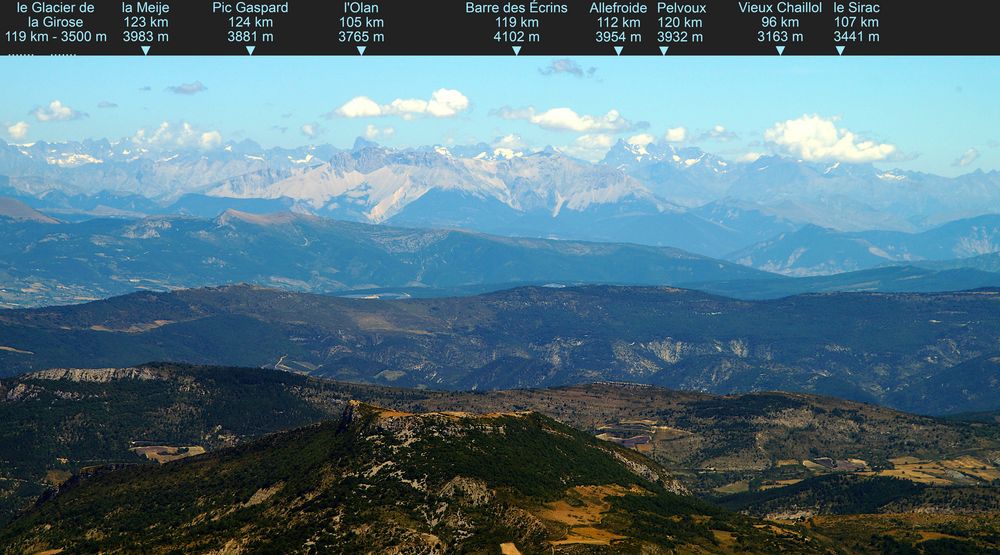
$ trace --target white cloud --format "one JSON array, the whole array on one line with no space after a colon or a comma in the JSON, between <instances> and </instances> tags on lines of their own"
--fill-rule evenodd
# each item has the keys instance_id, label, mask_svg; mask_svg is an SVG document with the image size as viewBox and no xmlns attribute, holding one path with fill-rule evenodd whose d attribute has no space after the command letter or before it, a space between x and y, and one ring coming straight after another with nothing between
<instances>
[{"instance_id":1,"label":"white cloud","mask_svg":"<svg viewBox=\"0 0 1000 555\"><path fill-rule=\"evenodd\" d=\"M966 167L974 163L980 156L980 152L975 148L970 148L962 154L959 158L954 161L952 165L956 167Z\"/></svg>"},{"instance_id":2,"label":"white cloud","mask_svg":"<svg viewBox=\"0 0 1000 555\"><path fill-rule=\"evenodd\" d=\"M316 137L319 134L320 130L319 126L314 123L306 123L301 126L300 132L307 137L312 138Z\"/></svg>"},{"instance_id":3,"label":"white cloud","mask_svg":"<svg viewBox=\"0 0 1000 555\"><path fill-rule=\"evenodd\" d=\"M569 108L554 108L532 117L530 121L541 127L551 129L569 130L579 132L608 131L623 131L630 128L631 124L623 118L617 110L611 110L602 116L580 115Z\"/></svg>"},{"instance_id":4,"label":"white cloud","mask_svg":"<svg viewBox=\"0 0 1000 555\"><path fill-rule=\"evenodd\" d=\"M218 146L222 143L222 134L216 130L201 130L187 122L182 122L178 124L173 124L169 122L163 122L154 129L140 129L132 136L132 142L140 146L158 148L187 147L194 147L206 149Z\"/></svg>"},{"instance_id":5,"label":"white cloud","mask_svg":"<svg viewBox=\"0 0 1000 555\"><path fill-rule=\"evenodd\" d=\"M27 134L29 130L29 124L23 121L19 121L19 122L12 124L7 127L7 131L10 137L16 140L24 138Z\"/></svg>"},{"instance_id":6,"label":"white cloud","mask_svg":"<svg viewBox=\"0 0 1000 555\"><path fill-rule=\"evenodd\" d=\"M492 143L493 151L493 156L510 159L524 155L524 150L527 146L522 137L516 134L509 134L504 136L496 138Z\"/></svg>"},{"instance_id":7,"label":"white cloud","mask_svg":"<svg viewBox=\"0 0 1000 555\"><path fill-rule=\"evenodd\" d=\"M630 136L626 141L626 143L632 146L635 152L641 155L646 155L648 152L646 147L655 142L656 139L653 135L646 133Z\"/></svg>"},{"instance_id":8,"label":"white cloud","mask_svg":"<svg viewBox=\"0 0 1000 555\"><path fill-rule=\"evenodd\" d=\"M625 132L640 126L624 118L619 111L613 109L602 115L582 115L567 107L554 108L543 112L537 112L535 108L531 107L516 109L504 107L492 113L506 120L524 120L543 128L553 130L571 131L584 133L605 132Z\"/></svg>"},{"instance_id":9,"label":"white cloud","mask_svg":"<svg viewBox=\"0 0 1000 555\"><path fill-rule=\"evenodd\" d=\"M687 137L687 129L684 127L677 127L668 129L664 137L667 142L677 143L685 141Z\"/></svg>"},{"instance_id":10,"label":"white cloud","mask_svg":"<svg viewBox=\"0 0 1000 555\"><path fill-rule=\"evenodd\" d=\"M748 152L736 157L735 161L742 162L750 163L755 162L763 156L763 154L758 152Z\"/></svg>"},{"instance_id":11,"label":"white cloud","mask_svg":"<svg viewBox=\"0 0 1000 555\"><path fill-rule=\"evenodd\" d=\"M587 134L579 137L570 145L556 149L571 156L590 161L598 161L603 158L616 142L615 136L607 134Z\"/></svg>"},{"instance_id":12,"label":"white cloud","mask_svg":"<svg viewBox=\"0 0 1000 555\"><path fill-rule=\"evenodd\" d=\"M37 121L42 122L76 120L87 115L74 109L64 104L59 100L53 100L46 106L41 106L37 107L29 113L34 116Z\"/></svg>"},{"instance_id":13,"label":"white cloud","mask_svg":"<svg viewBox=\"0 0 1000 555\"><path fill-rule=\"evenodd\" d=\"M373 140L380 138L385 138L392 137L395 133L395 129L392 127L385 127L381 128L370 124L366 127L364 135L366 139Z\"/></svg>"},{"instance_id":14,"label":"white cloud","mask_svg":"<svg viewBox=\"0 0 1000 555\"><path fill-rule=\"evenodd\" d=\"M220 145L222 141L222 137L220 132L215 130L204 132L200 134L199 146L202 148L211 148Z\"/></svg>"},{"instance_id":15,"label":"white cloud","mask_svg":"<svg viewBox=\"0 0 1000 555\"><path fill-rule=\"evenodd\" d=\"M625 141L629 144L634 146L645 147L655 142L655 138L652 134L643 133L645 134L640 134L630 137Z\"/></svg>"},{"instance_id":16,"label":"white cloud","mask_svg":"<svg viewBox=\"0 0 1000 555\"><path fill-rule=\"evenodd\" d=\"M371 99L364 96L359 96L350 100L336 110L336 113L344 117L352 118L365 117L376 117L384 115L381 106Z\"/></svg>"},{"instance_id":17,"label":"white cloud","mask_svg":"<svg viewBox=\"0 0 1000 555\"><path fill-rule=\"evenodd\" d=\"M167 87L167 90L176 94L187 95L194 95L206 91L207 87L200 81L196 81L191 83L185 83L178 85Z\"/></svg>"},{"instance_id":18,"label":"white cloud","mask_svg":"<svg viewBox=\"0 0 1000 555\"><path fill-rule=\"evenodd\" d=\"M469 108L469 101L467 97L457 90L449 89L439 89L432 94L432 97L427 107L427 112L436 117L451 117Z\"/></svg>"},{"instance_id":19,"label":"white cloud","mask_svg":"<svg viewBox=\"0 0 1000 555\"><path fill-rule=\"evenodd\" d=\"M351 99L335 110L332 115L350 118L396 116L406 119L411 119L420 115L441 118L452 117L468 109L470 105L469 99L458 90L441 88L433 92L430 99L396 99L387 104L380 104L366 96L359 96Z\"/></svg>"},{"instance_id":20,"label":"white cloud","mask_svg":"<svg viewBox=\"0 0 1000 555\"><path fill-rule=\"evenodd\" d=\"M587 134L576 139L575 144L587 148L602 148L609 149L613 146L615 141L612 136L605 134Z\"/></svg>"},{"instance_id":21,"label":"white cloud","mask_svg":"<svg viewBox=\"0 0 1000 555\"><path fill-rule=\"evenodd\" d=\"M849 130L836 127L837 118L825 118L818 115L805 115L797 119L780 122L765 132L765 138L769 143L788 154L795 156L807 161L837 161L851 163L865 163L885 160L897 152L897 147L891 144L882 144L868 140L862 140Z\"/></svg>"}]
</instances>

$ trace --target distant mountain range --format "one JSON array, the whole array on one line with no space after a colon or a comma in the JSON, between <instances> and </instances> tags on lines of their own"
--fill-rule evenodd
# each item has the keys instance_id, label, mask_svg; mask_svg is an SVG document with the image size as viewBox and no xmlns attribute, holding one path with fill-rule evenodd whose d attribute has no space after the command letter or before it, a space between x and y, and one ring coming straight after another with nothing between
<instances>
[{"instance_id":1,"label":"distant mountain range","mask_svg":"<svg viewBox=\"0 0 1000 555\"><path fill-rule=\"evenodd\" d=\"M918 263L921 267L938 270L961 269L973 269L986 272L1000 272L1000 253L991 253L965 259L938 261L926 261Z\"/></svg>"},{"instance_id":2,"label":"distant mountain range","mask_svg":"<svg viewBox=\"0 0 1000 555\"><path fill-rule=\"evenodd\" d=\"M60 219L75 219L92 214L133 216L175 214L215 217L229 208L256 213L289 210L360 222L440 228L465 228L493 234L635 243L679 248L718 258L749 248L741 257L797 274L866 269L867 257L826 266L823 249L816 264L788 265L780 255L795 244L765 254L753 245L783 234L793 243L795 230L806 224L848 232L876 230L917 233L951 221L996 213L1000 202L1000 172L977 172L952 179L906 171L883 171L869 165L825 164L768 156L749 162L728 161L695 148L660 145L637 146L620 141L599 164L584 162L551 149L534 152L510 152L484 145L390 149L360 139L351 150L325 146L265 149L249 141L209 150L157 150L127 142L92 141L58 144L7 145L0 148L0 191ZM869 256L889 260L921 259L928 253L953 258L982 254L996 247L993 240L923 249L919 241L941 239L919 236L904 245L894 244L898 237L873 242L878 249L887 240L889 249Z\"/></svg>"},{"instance_id":3,"label":"distant mountain range","mask_svg":"<svg viewBox=\"0 0 1000 555\"><path fill-rule=\"evenodd\" d=\"M274 367L344 380L410 387L484 390L551 386L607 380L634 382L721 393L769 390L810 392L881 404L908 411L937 414L1000 409L1000 384L996 382L1000 321L996 317L1000 290L937 294L823 294L755 302L737 301L679 289L592 286L577 288L524 288L473 297L390 301L336 298L248 287L236 287L137 294L69 307L0 311L0 366L6 373L78 365L82 359L94 367L121 367L154 360Z\"/></svg>"},{"instance_id":4,"label":"distant mountain range","mask_svg":"<svg viewBox=\"0 0 1000 555\"><path fill-rule=\"evenodd\" d=\"M462 295L494 291L527 284L560 286L578 284L663 285L683 286L740 298L772 298L808 292L855 291L934 292L1000 286L1000 274L972 269L893 267L826 277L793 279L667 247L506 237L456 230L415 229L348 222L289 212L259 214L229 210L212 219L160 215L141 219L103 218L61 224L15 200L5 201L0 196L0 208L21 219L0 218L0 307L22 307L74 303L144 290L160 290L246 283L304 292L415 297Z\"/></svg>"},{"instance_id":5,"label":"distant mountain range","mask_svg":"<svg viewBox=\"0 0 1000 555\"><path fill-rule=\"evenodd\" d=\"M769 275L766 279L701 282L688 282L681 285L688 288L740 299L772 299L810 293L858 292L927 293L970 290L994 287L1000 282L1000 274L959 266L953 269L937 269L937 264L928 266L895 266L838 274L795 278Z\"/></svg>"},{"instance_id":6,"label":"distant mountain range","mask_svg":"<svg viewBox=\"0 0 1000 555\"><path fill-rule=\"evenodd\" d=\"M357 290L393 288L418 293L423 288L445 294L471 287L492 291L516 284L579 283L660 284L769 278L767 273L667 247L509 238L464 231L411 229L346 222L287 212L262 216L229 210L217 218L153 217L139 220L99 219L56 225L34 221L0 220L0 302L7 306L56 304L108 297L141 289L165 290L237 283L251 283L302 291L330 293Z\"/></svg>"},{"instance_id":7,"label":"distant mountain range","mask_svg":"<svg viewBox=\"0 0 1000 555\"><path fill-rule=\"evenodd\" d=\"M175 150L137 144L128 140L112 141L102 139L56 143L38 142L26 145L0 145L0 174L10 177L10 185L34 195L42 195L50 191L58 191L70 195L94 195L104 192L129 192L138 196L153 199L179 195L205 186L216 181L263 171L269 168L278 175L292 175L297 168L305 167L319 159L330 159L338 150L328 146L287 149L278 148L264 149L249 140L210 150L180 148Z\"/></svg>"},{"instance_id":8,"label":"distant mountain range","mask_svg":"<svg viewBox=\"0 0 1000 555\"><path fill-rule=\"evenodd\" d=\"M906 264L922 264L928 261L948 261L954 259L963 259L941 265L927 264L931 267L961 267L988 269L979 262L965 259L996 254L1000 249L1000 215L989 215L952 222L918 234L886 231L841 232L809 225L792 232L785 233L727 256L729 260L767 271L799 276L826 275L874 268L880 266Z\"/></svg>"}]
</instances>

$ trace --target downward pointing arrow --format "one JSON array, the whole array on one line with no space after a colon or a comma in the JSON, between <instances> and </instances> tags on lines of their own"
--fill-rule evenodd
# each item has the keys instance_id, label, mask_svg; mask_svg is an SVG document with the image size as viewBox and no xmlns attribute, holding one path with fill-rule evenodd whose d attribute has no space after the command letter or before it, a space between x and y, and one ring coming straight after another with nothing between
<instances>
[{"instance_id":1,"label":"downward pointing arrow","mask_svg":"<svg viewBox=\"0 0 1000 555\"><path fill-rule=\"evenodd\" d=\"M141 46L142 51L144 55L148 55L148 54L150 50L151 46L145 45L143 46Z\"/></svg>"},{"instance_id":2,"label":"downward pointing arrow","mask_svg":"<svg viewBox=\"0 0 1000 555\"><path fill-rule=\"evenodd\" d=\"M366 46L360 46L360 44L357 48L358 53L363 56L366 50Z\"/></svg>"},{"instance_id":3,"label":"downward pointing arrow","mask_svg":"<svg viewBox=\"0 0 1000 555\"><path fill-rule=\"evenodd\" d=\"M844 52L846 47L842 45L835 46L839 55L843 55Z\"/></svg>"},{"instance_id":4,"label":"downward pointing arrow","mask_svg":"<svg viewBox=\"0 0 1000 555\"><path fill-rule=\"evenodd\" d=\"M246 48L249 55L252 55L255 49L255 46L251 45L246 46Z\"/></svg>"},{"instance_id":5,"label":"downward pointing arrow","mask_svg":"<svg viewBox=\"0 0 1000 555\"><path fill-rule=\"evenodd\" d=\"M662 55L666 55L668 51L669 47L670 46L660 46L659 48Z\"/></svg>"},{"instance_id":6,"label":"downward pointing arrow","mask_svg":"<svg viewBox=\"0 0 1000 555\"><path fill-rule=\"evenodd\" d=\"M779 56L784 54L783 53L785 50L785 46L783 45L779 45L775 47L779 55Z\"/></svg>"},{"instance_id":7,"label":"downward pointing arrow","mask_svg":"<svg viewBox=\"0 0 1000 555\"><path fill-rule=\"evenodd\" d=\"M521 50L521 46L512 46L513 51L516 57L519 54Z\"/></svg>"},{"instance_id":8,"label":"downward pointing arrow","mask_svg":"<svg viewBox=\"0 0 1000 555\"><path fill-rule=\"evenodd\" d=\"M622 46L615 46L614 49L616 53L616 55L620 56L622 52L624 47Z\"/></svg>"}]
</instances>

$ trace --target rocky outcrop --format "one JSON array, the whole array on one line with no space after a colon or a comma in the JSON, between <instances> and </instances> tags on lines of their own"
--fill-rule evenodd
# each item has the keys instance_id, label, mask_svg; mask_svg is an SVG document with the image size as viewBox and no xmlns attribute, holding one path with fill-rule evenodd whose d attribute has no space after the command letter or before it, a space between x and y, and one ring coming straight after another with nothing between
<instances>
[{"instance_id":1,"label":"rocky outcrop","mask_svg":"<svg viewBox=\"0 0 1000 555\"><path fill-rule=\"evenodd\" d=\"M52 369L29 373L25 378L41 380L64 380L74 382L83 382L106 383L118 380L165 380L170 378L169 374L162 370L146 367L130 367L124 368L78 369Z\"/></svg>"}]
</instances>

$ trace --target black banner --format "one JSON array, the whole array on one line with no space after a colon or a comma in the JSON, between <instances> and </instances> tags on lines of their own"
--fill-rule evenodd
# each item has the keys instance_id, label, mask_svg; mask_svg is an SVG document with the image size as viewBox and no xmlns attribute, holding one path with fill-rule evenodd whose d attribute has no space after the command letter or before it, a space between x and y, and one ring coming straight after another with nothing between
<instances>
[{"instance_id":1,"label":"black banner","mask_svg":"<svg viewBox=\"0 0 1000 555\"><path fill-rule=\"evenodd\" d=\"M272 0L2 0L0 54L11 55L502 55L669 55L1000 55L992 17L993 3L970 0L934 2L855 0L780 1L764 0L647 0L588 2L579 0L368 0L362 1Z\"/></svg>"}]
</instances>

